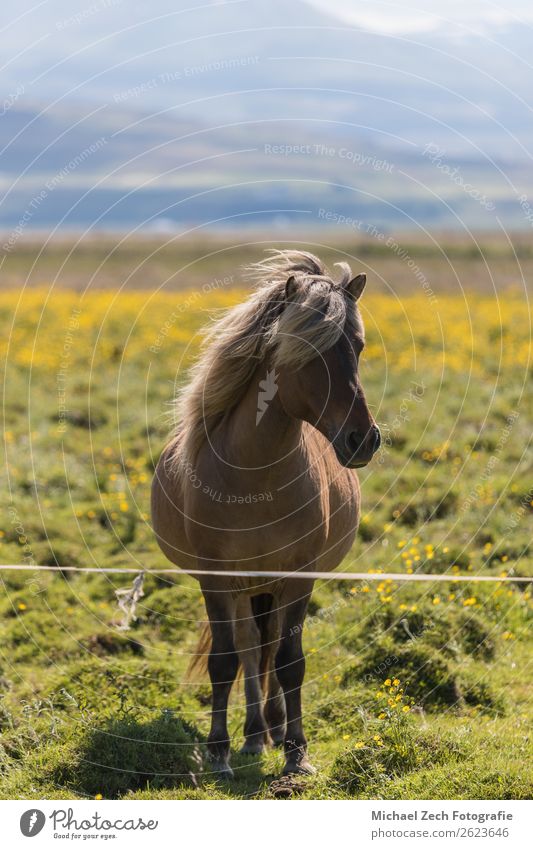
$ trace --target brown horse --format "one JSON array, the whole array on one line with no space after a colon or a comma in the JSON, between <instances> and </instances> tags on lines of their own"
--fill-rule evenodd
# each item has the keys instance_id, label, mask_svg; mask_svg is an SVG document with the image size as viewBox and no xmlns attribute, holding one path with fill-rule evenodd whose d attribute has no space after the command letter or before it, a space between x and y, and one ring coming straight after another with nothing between
<instances>
[{"instance_id":1,"label":"brown horse","mask_svg":"<svg viewBox=\"0 0 533 849\"><path fill-rule=\"evenodd\" d=\"M380 434L366 402L357 370L364 343L364 330L357 303L366 282L364 273L352 278L349 266L340 262L341 280L334 281L318 258L306 252L278 251L248 270L259 286L253 295L211 327L205 348L177 402L179 423L158 464L152 488L152 521L159 545L170 561L185 568L206 570L199 579L209 617L210 639L198 647L208 655L207 665L212 685L212 724L207 744L214 770L230 777L227 709L229 694L241 663L247 703L244 752L260 753L268 740L285 746L285 773L313 773L302 725L301 693L305 664L302 648L302 628L313 585L312 579L237 577L231 571L306 571L335 569L352 545L359 519L360 489L355 469L368 463L380 444ZM228 577L208 573L223 569Z\"/></svg>"}]
</instances>

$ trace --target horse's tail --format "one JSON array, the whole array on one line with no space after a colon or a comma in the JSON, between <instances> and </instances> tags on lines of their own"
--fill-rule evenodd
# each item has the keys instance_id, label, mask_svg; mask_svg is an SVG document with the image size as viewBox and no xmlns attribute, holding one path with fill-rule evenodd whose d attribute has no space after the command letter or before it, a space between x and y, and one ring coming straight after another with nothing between
<instances>
[{"instance_id":1,"label":"horse's tail","mask_svg":"<svg viewBox=\"0 0 533 849\"><path fill-rule=\"evenodd\" d=\"M202 626L199 639L194 653L189 664L186 675L186 680L196 680L206 676L208 668L208 660L212 642L211 628L209 622L205 622Z\"/></svg>"},{"instance_id":2,"label":"horse's tail","mask_svg":"<svg viewBox=\"0 0 533 849\"><path fill-rule=\"evenodd\" d=\"M266 695L268 684L268 674L270 670L272 661L272 643L269 628L269 619L272 608L273 597L269 593L251 597L252 612L260 634L261 651L259 671L262 689ZM208 665L208 659L212 644L212 637L209 622L205 622L202 627L196 649L189 664L186 676L189 681L204 677L207 673ZM237 678L243 673L240 663Z\"/></svg>"}]
</instances>

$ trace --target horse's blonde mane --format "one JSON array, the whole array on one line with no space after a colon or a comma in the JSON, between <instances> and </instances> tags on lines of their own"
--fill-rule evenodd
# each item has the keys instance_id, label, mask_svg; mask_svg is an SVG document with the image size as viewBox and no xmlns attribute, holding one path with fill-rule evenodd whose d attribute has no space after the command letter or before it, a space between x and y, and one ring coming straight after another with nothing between
<instances>
[{"instance_id":1,"label":"horse's blonde mane","mask_svg":"<svg viewBox=\"0 0 533 849\"><path fill-rule=\"evenodd\" d=\"M323 263L311 253L292 250L272 250L267 258L246 268L245 276L256 284L256 291L244 302L233 308L207 329L203 344L203 352L191 370L189 382L179 393L175 401L175 419L177 423L169 448L171 465L178 473L195 462L199 451L207 436L218 421L240 401L259 363L269 354L274 368L288 364L296 369L337 343L348 321L355 323L359 320L357 308L345 288L352 276L348 263L337 263L341 270L341 280L334 282ZM287 279L295 276L295 293L288 300L286 294Z\"/></svg>"}]
</instances>

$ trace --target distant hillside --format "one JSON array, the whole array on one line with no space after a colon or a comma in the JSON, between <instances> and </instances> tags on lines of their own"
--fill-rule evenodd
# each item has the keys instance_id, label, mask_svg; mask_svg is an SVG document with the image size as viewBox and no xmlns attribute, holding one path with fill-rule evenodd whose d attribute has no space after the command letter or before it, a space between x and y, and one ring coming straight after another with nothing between
<instances>
[{"instance_id":1,"label":"distant hillside","mask_svg":"<svg viewBox=\"0 0 533 849\"><path fill-rule=\"evenodd\" d=\"M187 0L161 0L148 5L137 0L98 0L91 6L84 0L56 0L35 6L24 0L9 15L3 45L6 64L3 74L5 97L0 124L0 226L3 230L85 226L176 228L195 226L247 226L251 221L319 226L411 228L421 222L429 226L495 228L500 218L509 227L529 227L527 199L533 197L529 151L533 144L532 92L526 33L509 26L497 38L449 35L443 31L414 38L383 36L345 25L303 2L244 0L194 6Z\"/></svg>"}]
</instances>

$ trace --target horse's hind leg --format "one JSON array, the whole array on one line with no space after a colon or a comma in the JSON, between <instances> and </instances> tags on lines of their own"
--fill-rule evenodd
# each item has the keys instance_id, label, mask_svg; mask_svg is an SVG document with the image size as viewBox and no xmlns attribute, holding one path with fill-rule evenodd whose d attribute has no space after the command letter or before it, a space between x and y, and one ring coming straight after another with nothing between
<instances>
[{"instance_id":1,"label":"horse's hind leg","mask_svg":"<svg viewBox=\"0 0 533 849\"><path fill-rule=\"evenodd\" d=\"M263 694L261 684L260 668L261 652L261 634L254 617L250 598L246 596L241 596L237 604L237 610L235 626L235 639L238 655L242 665L244 676L244 684L246 700L245 741L240 753L251 754L262 754L266 741L266 725L263 713Z\"/></svg>"},{"instance_id":2,"label":"horse's hind leg","mask_svg":"<svg viewBox=\"0 0 533 849\"><path fill-rule=\"evenodd\" d=\"M268 686L268 693L264 708L265 719L269 730L270 737L274 746L284 746L286 727L286 714L284 694L274 669L269 671Z\"/></svg>"},{"instance_id":3,"label":"horse's hind leg","mask_svg":"<svg viewBox=\"0 0 533 849\"><path fill-rule=\"evenodd\" d=\"M226 777L234 777L229 763L230 741L227 726L227 708L230 691L235 679L238 667L238 659L234 642L235 602L230 593L217 587L215 578L201 583L209 618L212 636L212 645L208 660L208 669L212 687L212 707L211 728L207 743L212 770Z\"/></svg>"},{"instance_id":4,"label":"horse's hind leg","mask_svg":"<svg viewBox=\"0 0 533 849\"><path fill-rule=\"evenodd\" d=\"M275 658L279 646L281 629L279 611L277 607L273 607L269 615L266 631L265 647L268 651L267 696L264 707L264 715L269 731L270 737L275 747L284 745L286 726L286 717L285 698L275 670Z\"/></svg>"}]
</instances>

